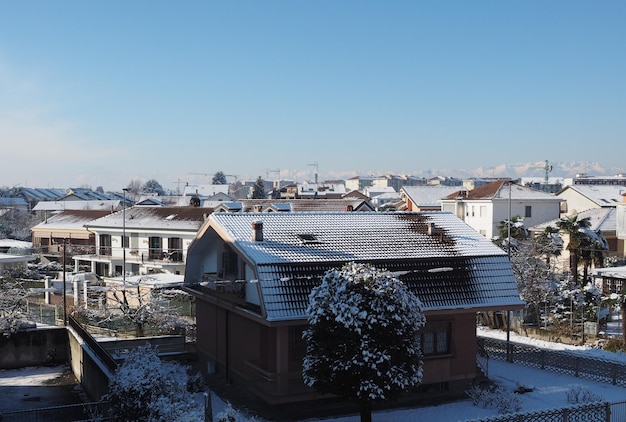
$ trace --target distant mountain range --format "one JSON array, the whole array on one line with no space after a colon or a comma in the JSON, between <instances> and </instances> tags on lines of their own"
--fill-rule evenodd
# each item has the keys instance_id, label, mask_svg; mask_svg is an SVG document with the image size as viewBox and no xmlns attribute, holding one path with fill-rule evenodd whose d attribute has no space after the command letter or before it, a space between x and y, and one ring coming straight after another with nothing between
<instances>
[{"instance_id":1,"label":"distant mountain range","mask_svg":"<svg viewBox=\"0 0 626 422\"><path fill-rule=\"evenodd\" d=\"M417 176L430 177L438 175L455 177L460 178L483 177L487 178L498 177L510 177L514 178L523 177L544 177L546 169L546 161L531 162L512 164L503 164L493 167L485 168L481 167L471 170L460 170L456 169L442 170L444 169L436 170L433 169L421 172L421 174L413 174ZM549 162L548 165L550 169L549 177L573 177L579 174L585 174L589 176L611 176L619 174L626 174L626 168L604 167L596 162L568 162L556 163Z\"/></svg>"}]
</instances>

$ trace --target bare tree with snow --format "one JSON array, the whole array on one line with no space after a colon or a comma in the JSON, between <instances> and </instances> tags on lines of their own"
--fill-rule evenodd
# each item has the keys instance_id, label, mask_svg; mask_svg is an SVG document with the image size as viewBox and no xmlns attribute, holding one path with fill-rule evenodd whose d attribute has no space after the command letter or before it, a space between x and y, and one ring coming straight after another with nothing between
<instances>
[{"instance_id":1,"label":"bare tree with snow","mask_svg":"<svg viewBox=\"0 0 626 422\"><path fill-rule=\"evenodd\" d=\"M0 331L3 335L8 336L21 330L28 328L32 328L35 324L28 321L27 310L27 299L29 295L29 291L24 286L22 282L11 275L9 271L5 271L0 277Z\"/></svg>"},{"instance_id":2,"label":"bare tree with snow","mask_svg":"<svg viewBox=\"0 0 626 422\"><path fill-rule=\"evenodd\" d=\"M154 327L159 334L182 334L192 330L192 324L180 315L179 309L169 306L170 290L150 287L141 280L137 283L110 287L107 291L107 306L103 309L92 307L88 309L78 308L74 310L75 315L96 325L105 325L109 323L124 322L131 322L134 328L136 337L144 337L147 328ZM178 295L190 296L185 292L177 290Z\"/></svg>"},{"instance_id":3,"label":"bare tree with snow","mask_svg":"<svg viewBox=\"0 0 626 422\"><path fill-rule=\"evenodd\" d=\"M540 319L540 310L541 304L547 302L553 294L553 287L552 282L553 280L551 268L546 265L546 260L536 251L534 240L522 240L517 242L515 247L511 249L511 263L516 282L522 298L527 302L528 308L528 312L527 317L539 325Z\"/></svg>"},{"instance_id":4,"label":"bare tree with snow","mask_svg":"<svg viewBox=\"0 0 626 422\"><path fill-rule=\"evenodd\" d=\"M419 329L425 325L425 317L421 311L421 302L404 284L390 273L367 264L349 263L340 268L328 271L324 276L320 285L312 290L307 311L309 326L302 335L308 345L303 364L303 376L306 384L321 393L331 393L356 401L360 407L361 421L371 421L371 402L397 399L403 391L418 385L422 378L422 356L419 341Z\"/></svg>"}]
</instances>

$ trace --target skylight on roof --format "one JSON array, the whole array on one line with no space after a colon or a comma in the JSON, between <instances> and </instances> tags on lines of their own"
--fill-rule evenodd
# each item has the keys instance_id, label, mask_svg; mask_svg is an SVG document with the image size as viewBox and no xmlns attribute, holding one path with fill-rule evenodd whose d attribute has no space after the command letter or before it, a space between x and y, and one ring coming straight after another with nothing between
<instances>
[{"instance_id":1,"label":"skylight on roof","mask_svg":"<svg viewBox=\"0 0 626 422\"><path fill-rule=\"evenodd\" d=\"M178 214L173 214L169 215L166 217L164 218L167 220L173 220L176 216Z\"/></svg>"},{"instance_id":2,"label":"skylight on roof","mask_svg":"<svg viewBox=\"0 0 626 422\"><path fill-rule=\"evenodd\" d=\"M321 243L317 237L316 235L309 233L304 233L300 234L296 234L296 235L300 241L304 244L312 244Z\"/></svg>"}]
</instances>

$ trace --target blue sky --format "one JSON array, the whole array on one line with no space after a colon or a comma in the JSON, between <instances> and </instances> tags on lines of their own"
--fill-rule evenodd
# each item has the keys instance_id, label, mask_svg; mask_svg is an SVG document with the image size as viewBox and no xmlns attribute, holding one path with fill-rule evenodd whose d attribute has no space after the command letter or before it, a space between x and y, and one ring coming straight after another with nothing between
<instances>
[{"instance_id":1,"label":"blue sky","mask_svg":"<svg viewBox=\"0 0 626 422\"><path fill-rule=\"evenodd\" d=\"M42 187L103 186L105 190L121 189L132 179L156 179L167 189L175 189L177 181L194 183L211 180L191 173L233 173L241 178L276 177L270 170L281 169L281 178L311 179L317 161L321 179L380 173L419 174L426 171L488 169L504 163L593 161L612 169L626 169L626 2L621 1L323 1L53 1L0 1L0 138L2 142L0 186L24 185Z\"/></svg>"}]
</instances>

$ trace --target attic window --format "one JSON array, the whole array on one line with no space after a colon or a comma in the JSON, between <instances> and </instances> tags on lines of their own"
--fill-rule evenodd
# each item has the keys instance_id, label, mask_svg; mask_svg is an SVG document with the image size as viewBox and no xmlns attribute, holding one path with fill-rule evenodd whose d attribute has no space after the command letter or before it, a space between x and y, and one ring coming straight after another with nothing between
<instances>
[{"instance_id":1,"label":"attic window","mask_svg":"<svg viewBox=\"0 0 626 422\"><path fill-rule=\"evenodd\" d=\"M308 233L304 233L302 234L298 234L296 235L303 245L304 244L314 244L321 243L316 236L316 235Z\"/></svg>"}]
</instances>

